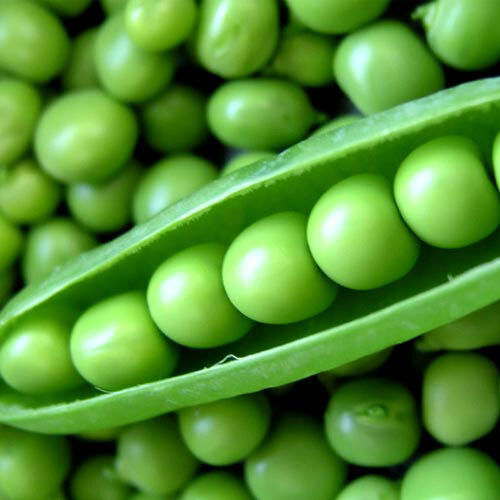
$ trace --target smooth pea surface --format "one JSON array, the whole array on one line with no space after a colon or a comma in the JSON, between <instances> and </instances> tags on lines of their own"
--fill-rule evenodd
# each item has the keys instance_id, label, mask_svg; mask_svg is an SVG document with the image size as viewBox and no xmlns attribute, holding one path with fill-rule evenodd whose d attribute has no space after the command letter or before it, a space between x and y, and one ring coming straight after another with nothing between
<instances>
[{"instance_id":1,"label":"smooth pea surface","mask_svg":"<svg viewBox=\"0 0 500 500\"><path fill-rule=\"evenodd\" d=\"M261 160L274 158L276 154L268 151L250 151L239 154L227 162L224 167L221 175L227 175L239 169L256 162Z\"/></svg>"},{"instance_id":2,"label":"smooth pea surface","mask_svg":"<svg viewBox=\"0 0 500 500\"><path fill-rule=\"evenodd\" d=\"M0 248L0 272L5 270L12 265L20 253L23 241L22 233L17 227L13 225L0 214L0 239L1 243Z\"/></svg>"},{"instance_id":3,"label":"smooth pea surface","mask_svg":"<svg viewBox=\"0 0 500 500\"><path fill-rule=\"evenodd\" d=\"M193 480L182 494L179 500L252 500L250 493L241 480L231 473L223 471L213 471L200 476Z\"/></svg>"},{"instance_id":4,"label":"smooth pea surface","mask_svg":"<svg viewBox=\"0 0 500 500\"><path fill-rule=\"evenodd\" d=\"M350 482L340 493L336 498L336 500L400 500L400 489L395 482L382 476L372 475L364 475Z\"/></svg>"},{"instance_id":5,"label":"smooth pea surface","mask_svg":"<svg viewBox=\"0 0 500 500\"><path fill-rule=\"evenodd\" d=\"M95 87L99 87L99 82L94 58L95 42L98 30L94 28L86 31L74 38L69 60L62 75L62 82L65 89L70 90Z\"/></svg>"}]
</instances>

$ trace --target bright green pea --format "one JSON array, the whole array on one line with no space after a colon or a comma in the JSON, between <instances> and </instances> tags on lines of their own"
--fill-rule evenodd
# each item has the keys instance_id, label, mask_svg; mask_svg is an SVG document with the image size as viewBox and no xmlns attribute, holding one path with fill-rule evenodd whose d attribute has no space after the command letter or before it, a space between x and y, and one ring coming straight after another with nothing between
<instances>
[{"instance_id":1,"label":"bright green pea","mask_svg":"<svg viewBox=\"0 0 500 500\"><path fill-rule=\"evenodd\" d=\"M165 335L176 343L193 348L209 348L228 344L246 335L253 325L252 321L238 311L228 299L222 283L222 265L226 249L224 245L216 243L208 243L189 248L170 257L157 268L150 281L147 293L148 304L151 315L156 324Z\"/></svg>"},{"instance_id":2,"label":"bright green pea","mask_svg":"<svg viewBox=\"0 0 500 500\"><path fill-rule=\"evenodd\" d=\"M242 481L231 473L224 471L215 471L204 474L198 477L191 482L180 497L180 500L252 500L250 493Z\"/></svg>"},{"instance_id":3,"label":"bright green pea","mask_svg":"<svg viewBox=\"0 0 500 500\"><path fill-rule=\"evenodd\" d=\"M135 291L114 296L101 301L87 309L76 322L71 335L70 347L72 360L77 369L86 380L97 387L110 391L114 391L164 378L172 373L177 363L178 353L176 347L165 339L150 317L147 307L146 298L142 292Z\"/></svg>"},{"instance_id":4,"label":"bright green pea","mask_svg":"<svg viewBox=\"0 0 500 500\"><path fill-rule=\"evenodd\" d=\"M25 248L22 258L22 274L26 283L38 282L51 274L51 272L73 257L93 248L98 244L93 236L76 224L70 218L56 218L31 228L27 235Z\"/></svg>"},{"instance_id":5,"label":"bright green pea","mask_svg":"<svg viewBox=\"0 0 500 500\"><path fill-rule=\"evenodd\" d=\"M415 451L420 441L420 427L414 398L406 388L398 383L386 379L367 378L350 381L344 384L333 393L325 414L325 427L328 440L333 449L345 460L350 463L367 467L382 467L395 465L405 462Z\"/></svg>"},{"instance_id":6,"label":"bright green pea","mask_svg":"<svg viewBox=\"0 0 500 500\"><path fill-rule=\"evenodd\" d=\"M415 33L406 25L398 21L386 20L376 23L346 36L339 44L334 60L334 73L338 84L360 111L365 114L372 114L411 100L436 92L444 87L444 77L442 68Z\"/></svg>"},{"instance_id":7,"label":"bright green pea","mask_svg":"<svg viewBox=\"0 0 500 500\"><path fill-rule=\"evenodd\" d=\"M32 86L19 80L0 77L0 166L4 165L8 165L20 159L27 151L30 147L34 132L36 123L40 114L42 103L41 97L38 91Z\"/></svg>"},{"instance_id":8,"label":"bright green pea","mask_svg":"<svg viewBox=\"0 0 500 500\"><path fill-rule=\"evenodd\" d=\"M336 297L338 287L326 278L317 267L307 247L306 234L306 217L296 212L280 212L264 218L247 227L230 245L223 262L223 280L226 291L231 301L243 314L256 321L273 324L283 324L295 322L314 316L328 308Z\"/></svg>"},{"instance_id":9,"label":"bright green pea","mask_svg":"<svg viewBox=\"0 0 500 500\"><path fill-rule=\"evenodd\" d=\"M121 100L129 102L142 102L158 95L172 80L176 66L176 59L173 53L154 53L143 50L132 41L126 30L123 12L119 12L105 22L100 28L97 36L95 48L95 59L98 76L102 85L112 95Z\"/></svg>"},{"instance_id":10,"label":"bright green pea","mask_svg":"<svg viewBox=\"0 0 500 500\"><path fill-rule=\"evenodd\" d=\"M9 427L0 427L0 491L10 500L46 500L57 493L69 469L70 461L70 449L65 438L60 436L40 435Z\"/></svg>"},{"instance_id":11,"label":"bright green pea","mask_svg":"<svg viewBox=\"0 0 500 500\"><path fill-rule=\"evenodd\" d=\"M0 248L0 272L4 271L12 265L20 253L23 241L22 232L8 221L0 214L0 239L1 243Z\"/></svg>"},{"instance_id":12,"label":"bright green pea","mask_svg":"<svg viewBox=\"0 0 500 500\"><path fill-rule=\"evenodd\" d=\"M497 191L489 180L486 170L483 165L478 147L470 139L459 136L446 136L426 142L411 152L402 163L395 177L394 186L395 198L399 209L405 221L419 238L431 245L442 248L460 248L478 242L497 229L500 219L500 206Z\"/></svg>"},{"instance_id":13,"label":"bright green pea","mask_svg":"<svg viewBox=\"0 0 500 500\"><path fill-rule=\"evenodd\" d=\"M101 5L103 9L107 15L111 15L116 13L125 8L128 0L100 0Z\"/></svg>"},{"instance_id":14,"label":"bright green pea","mask_svg":"<svg viewBox=\"0 0 500 500\"><path fill-rule=\"evenodd\" d=\"M13 268L7 268L7 269L0 271L0 307L7 301L11 294L14 287L15 275Z\"/></svg>"},{"instance_id":15,"label":"bright green pea","mask_svg":"<svg viewBox=\"0 0 500 500\"><path fill-rule=\"evenodd\" d=\"M130 157L137 139L138 129L135 117L131 110L109 97L99 90L82 90L58 97L44 112L37 127L35 138L35 151L42 166L52 177L67 183L85 182L96 183L105 181L118 172Z\"/></svg>"},{"instance_id":16,"label":"bright green pea","mask_svg":"<svg viewBox=\"0 0 500 500\"><path fill-rule=\"evenodd\" d=\"M37 3L25 0L3 0L0 4L0 67L21 78L40 83L47 82L61 73L68 57L70 48L70 41L62 24L52 13Z\"/></svg>"},{"instance_id":17,"label":"bright green pea","mask_svg":"<svg viewBox=\"0 0 500 500\"><path fill-rule=\"evenodd\" d=\"M399 279L408 273L415 265L419 255L419 242L408 230L401 219L392 196L390 183L383 177L377 174L358 174L350 177L336 184L323 194L313 208L308 221L307 230L307 239L313 257L325 274L341 285L350 288L364 290L381 287Z\"/></svg>"},{"instance_id":18,"label":"bright green pea","mask_svg":"<svg viewBox=\"0 0 500 500\"><path fill-rule=\"evenodd\" d=\"M344 463L329 447L319 424L310 417L289 414L280 418L267 439L245 462L245 478L250 490L257 500L333 500L341 487L346 475L346 467Z\"/></svg>"},{"instance_id":19,"label":"bright green pea","mask_svg":"<svg viewBox=\"0 0 500 500\"><path fill-rule=\"evenodd\" d=\"M106 233L121 230L128 224L131 218L132 206L132 201L135 189L142 175L142 170L136 163L132 163L105 184L72 184L68 187L67 196L67 201L71 214L76 220L89 229L98 233Z\"/></svg>"},{"instance_id":20,"label":"bright green pea","mask_svg":"<svg viewBox=\"0 0 500 500\"><path fill-rule=\"evenodd\" d=\"M298 21L313 30L321 33L338 34L346 33L351 31L378 18L388 6L390 0L286 0L288 6Z\"/></svg>"},{"instance_id":21,"label":"bright green pea","mask_svg":"<svg viewBox=\"0 0 500 500\"><path fill-rule=\"evenodd\" d=\"M251 150L266 149L274 150L283 148L301 140L306 134L315 121L316 114L310 103L307 95L300 87L293 83L285 81L260 78L262 79L243 80L226 83L220 86L210 98L208 106L208 119L209 127L214 135L227 146Z\"/></svg>"},{"instance_id":22,"label":"bright green pea","mask_svg":"<svg viewBox=\"0 0 500 500\"><path fill-rule=\"evenodd\" d=\"M226 163L221 174L222 175L227 175L246 166L257 162L258 161L266 159L271 159L275 158L276 154L268 151L250 151L239 154Z\"/></svg>"},{"instance_id":23,"label":"bright green pea","mask_svg":"<svg viewBox=\"0 0 500 500\"><path fill-rule=\"evenodd\" d=\"M363 357L357 360L337 367L327 372L340 377L348 377L364 375L374 371L384 364L389 357L393 349L388 348Z\"/></svg>"},{"instance_id":24,"label":"bright green pea","mask_svg":"<svg viewBox=\"0 0 500 500\"><path fill-rule=\"evenodd\" d=\"M316 130L315 130L313 135L317 135L322 134L328 132L334 131L357 121L362 117L360 115L350 114L345 114L334 118L320 127Z\"/></svg>"},{"instance_id":25,"label":"bright green pea","mask_svg":"<svg viewBox=\"0 0 500 500\"><path fill-rule=\"evenodd\" d=\"M365 475L354 480L347 484L337 497L335 500L400 500L400 489L397 483L382 476L374 475Z\"/></svg>"},{"instance_id":26,"label":"bright green pea","mask_svg":"<svg viewBox=\"0 0 500 500\"><path fill-rule=\"evenodd\" d=\"M94 57L95 43L97 35L97 29L93 28L85 31L74 38L72 48L68 62L62 75L62 82L65 89L70 90L75 90L87 88L98 87L99 83Z\"/></svg>"},{"instance_id":27,"label":"bright green pea","mask_svg":"<svg viewBox=\"0 0 500 500\"><path fill-rule=\"evenodd\" d=\"M183 85L173 85L163 93L147 103L143 106L141 114L145 139L153 148L159 151L172 153L192 150L204 142L208 133L206 121L206 98L194 88Z\"/></svg>"},{"instance_id":28,"label":"bright green pea","mask_svg":"<svg viewBox=\"0 0 500 500\"><path fill-rule=\"evenodd\" d=\"M442 448L426 455L411 466L403 478L401 493L401 500L498 500L500 488L500 468L487 454L471 448Z\"/></svg>"},{"instance_id":29,"label":"bright green pea","mask_svg":"<svg viewBox=\"0 0 500 500\"><path fill-rule=\"evenodd\" d=\"M500 131L496 136L493 144L493 148L492 159L495 178L497 186L500 190Z\"/></svg>"},{"instance_id":30,"label":"bright green pea","mask_svg":"<svg viewBox=\"0 0 500 500\"><path fill-rule=\"evenodd\" d=\"M73 500L128 500L132 489L119 478L114 468L113 457L105 455L98 455L88 459L77 468L71 479L70 487Z\"/></svg>"},{"instance_id":31,"label":"bright green pea","mask_svg":"<svg viewBox=\"0 0 500 500\"><path fill-rule=\"evenodd\" d=\"M142 223L183 198L193 193L216 178L218 174L216 167L210 162L200 157L185 154L168 157L158 162L146 172L137 187L133 201L133 218L136 224Z\"/></svg>"},{"instance_id":32,"label":"bright green pea","mask_svg":"<svg viewBox=\"0 0 500 500\"><path fill-rule=\"evenodd\" d=\"M93 0L36 0L42 3L54 10L59 14L63 16L73 17L79 15L88 8L92 1Z\"/></svg>"},{"instance_id":33,"label":"bright green pea","mask_svg":"<svg viewBox=\"0 0 500 500\"><path fill-rule=\"evenodd\" d=\"M244 77L250 75L263 67L270 59L277 45L279 32L279 16L277 0L202 0L200 7L199 19L195 36L196 54L201 64L209 71L227 79Z\"/></svg>"},{"instance_id":34,"label":"bright green pea","mask_svg":"<svg viewBox=\"0 0 500 500\"><path fill-rule=\"evenodd\" d=\"M161 495L166 495L176 492L185 486L194 475L198 466L198 462L185 445L181 437L176 420L171 414L165 416L131 425L123 431L118 440L116 467L118 473L124 480L146 493Z\"/></svg>"}]
</instances>

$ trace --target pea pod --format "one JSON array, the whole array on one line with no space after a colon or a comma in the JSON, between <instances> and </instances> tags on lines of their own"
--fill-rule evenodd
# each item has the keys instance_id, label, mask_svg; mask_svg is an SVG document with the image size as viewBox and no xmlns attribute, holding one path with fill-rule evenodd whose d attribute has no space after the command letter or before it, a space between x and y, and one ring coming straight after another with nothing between
<instances>
[{"instance_id":1,"label":"pea pod","mask_svg":"<svg viewBox=\"0 0 500 500\"><path fill-rule=\"evenodd\" d=\"M72 433L129 423L187 406L195 405L285 384L341 365L418 336L500 299L500 237L498 233L473 246L453 251L425 247L417 265L406 277L379 290L363 291L342 290L333 307L311 319L290 325L257 325L251 334L234 344L209 351L190 351L181 356L177 376L111 393L85 388L63 396L32 397L22 396L5 387L0 387L0 420L12 425L44 433ZM392 179L401 162L413 148L435 137L454 134L468 136L488 157L500 122L500 82L498 78L465 84L361 120L345 128L312 137L269 160L265 160L221 178L122 236L64 265L44 281L29 286L12 300L0 314L0 336L6 334L12 325L31 311L64 302L83 309L111 295L146 286L153 272L166 257L193 245L215 240L228 245L248 224L275 212L293 210L307 214L317 200L334 182L353 174L375 171Z\"/></svg>"}]
</instances>

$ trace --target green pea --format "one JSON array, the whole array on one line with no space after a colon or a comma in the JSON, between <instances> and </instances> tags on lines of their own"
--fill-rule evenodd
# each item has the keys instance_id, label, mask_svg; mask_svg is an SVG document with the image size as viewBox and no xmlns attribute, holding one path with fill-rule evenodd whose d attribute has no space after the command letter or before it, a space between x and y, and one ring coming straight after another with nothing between
<instances>
[{"instance_id":1,"label":"green pea","mask_svg":"<svg viewBox=\"0 0 500 500\"><path fill-rule=\"evenodd\" d=\"M345 114L334 118L325 124L314 131L314 135L322 134L328 132L334 131L357 121L362 117L360 115L352 114Z\"/></svg>"},{"instance_id":2,"label":"green pea","mask_svg":"<svg viewBox=\"0 0 500 500\"><path fill-rule=\"evenodd\" d=\"M338 84L363 114L372 114L411 100L436 92L444 87L444 77L442 69L423 43L406 25L397 21L388 20L381 21L346 36L339 44L334 60L334 73Z\"/></svg>"},{"instance_id":3,"label":"green pea","mask_svg":"<svg viewBox=\"0 0 500 500\"><path fill-rule=\"evenodd\" d=\"M132 201L135 189L142 175L142 170L136 163L132 163L106 183L97 185L84 183L69 185L67 193L67 202L73 217L84 226L93 231L99 233L114 232L122 229L130 222L132 209Z\"/></svg>"},{"instance_id":4,"label":"green pea","mask_svg":"<svg viewBox=\"0 0 500 500\"><path fill-rule=\"evenodd\" d=\"M27 235L25 248L22 258L22 274L26 283L38 282L51 274L51 272L73 257L93 248L98 244L95 238L71 220L66 218L56 218L31 228Z\"/></svg>"},{"instance_id":5,"label":"green pea","mask_svg":"<svg viewBox=\"0 0 500 500\"><path fill-rule=\"evenodd\" d=\"M268 151L247 151L249 152L244 152L237 155L229 161L227 162L222 171L221 175L225 176L239 169L262 160L266 159L271 159L275 158L276 154Z\"/></svg>"},{"instance_id":6,"label":"green pea","mask_svg":"<svg viewBox=\"0 0 500 500\"><path fill-rule=\"evenodd\" d=\"M95 48L95 59L98 76L102 85L113 96L121 100L129 102L142 102L158 95L172 80L176 66L176 59L173 53L156 53L145 51L135 44L126 31L123 13L119 12L105 22L100 28L97 36Z\"/></svg>"},{"instance_id":7,"label":"green pea","mask_svg":"<svg viewBox=\"0 0 500 500\"><path fill-rule=\"evenodd\" d=\"M264 218L247 227L230 245L223 262L223 283L230 300L243 314L256 321L273 324L282 324L296 322L316 315L329 307L337 295L337 286L325 278L316 266L307 246L306 235L306 218L301 214L294 212L280 212Z\"/></svg>"},{"instance_id":8,"label":"green pea","mask_svg":"<svg viewBox=\"0 0 500 500\"><path fill-rule=\"evenodd\" d=\"M124 480L146 493L161 495L166 495L176 492L185 486L194 475L198 466L198 462L185 445L181 437L176 420L172 415L166 415L161 417L131 425L123 431L118 440L116 467L119 474Z\"/></svg>"},{"instance_id":9,"label":"green pea","mask_svg":"<svg viewBox=\"0 0 500 500\"><path fill-rule=\"evenodd\" d=\"M77 369L86 380L97 387L110 391L118 390L167 377L174 371L179 355L174 345L167 341L156 327L148 312L146 298L142 292L134 291L114 296L94 304L81 315L72 330L70 346L72 360Z\"/></svg>"},{"instance_id":10,"label":"green pea","mask_svg":"<svg viewBox=\"0 0 500 500\"><path fill-rule=\"evenodd\" d=\"M66 438L59 436L40 435L9 427L0 427L0 491L10 500L46 500L52 495L56 495L69 469L70 461L70 450Z\"/></svg>"},{"instance_id":11,"label":"green pea","mask_svg":"<svg viewBox=\"0 0 500 500\"><path fill-rule=\"evenodd\" d=\"M326 372L339 377L349 377L363 375L374 371L384 364L389 357L392 351L392 348L388 348L363 357L355 361L345 364L344 364Z\"/></svg>"},{"instance_id":12,"label":"green pea","mask_svg":"<svg viewBox=\"0 0 500 500\"><path fill-rule=\"evenodd\" d=\"M336 500L400 500L400 489L397 483L382 476L374 475L364 475L352 481L347 485L344 488L336 498Z\"/></svg>"},{"instance_id":13,"label":"green pea","mask_svg":"<svg viewBox=\"0 0 500 500\"><path fill-rule=\"evenodd\" d=\"M120 479L114 469L113 457L105 455L98 455L84 461L76 470L71 479L70 487L73 500L128 500L129 496L131 492L131 488Z\"/></svg>"},{"instance_id":14,"label":"green pea","mask_svg":"<svg viewBox=\"0 0 500 500\"><path fill-rule=\"evenodd\" d=\"M414 453L419 443L420 435L420 427L414 398L405 387L391 380L371 378L350 381L344 384L333 393L325 414L325 426L329 443L338 455L350 463L367 467L382 467L396 465L404 462Z\"/></svg>"},{"instance_id":15,"label":"green pea","mask_svg":"<svg viewBox=\"0 0 500 500\"><path fill-rule=\"evenodd\" d=\"M497 186L500 190L500 131L496 136L493 145L492 159L495 178Z\"/></svg>"},{"instance_id":16,"label":"green pea","mask_svg":"<svg viewBox=\"0 0 500 500\"><path fill-rule=\"evenodd\" d=\"M304 137L314 122L316 114L310 103L306 93L298 86L290 82L263 78L230 82L221 85L211 97L208 104L208 119L209 127L214 135L227 146L251 150L266 149L274 150L281 149L298 141Z\"/></svg>"},{"instance_id":17,"label":"green pea","mask_svg":"<svg viewBox=\"0 0 500 500\"><path fill-rule=\"evenodd\" d=\"M153 495L145 493L137 493L129 497L129 500L178 500L178 497L174 496L165 496Z\"/></svg>"},{"instance_id":18,"label":"green pea","mask_svg":"<svg viewBox=\"0 0 500 500\"><path fill-rule=\"evenodd\" d=\"M79 15L88 8L92 1L93 0L36 0L43 3L48 7L54 10L59 14L63 16L73 17Z\"/></svg>"},{"instance_id":19,"label":"green pea","mask_svg":"<svg viewBox=\"0 0 500 500\"><path fill-rule=\"evenodd\" d=\"M7 268L7 269L0 271L0 307L3 306L10 296L14 287L15 275L13 268Z\"/></svg>"},{"instance_id":20,"label":"green pea","mask_svg":"<svg viewBox=\"0 0 500 500\"><path fill-rule=\"evenodd\" d=\"M149 169L138 184L133 200L133 219L138 224L146 221L164 209L196 191L216 178L218 174L216 167L210 162L200 157L185 154L168 157L158 162Z\"/></svg>"},{"instance_id":21,"label":"green pea","mask_svg":"<svg viewBox=\"0 0 500 500\"><path fill-rule=\"evenodd\" d=\"M203 95L194 88L183 85L171 85L166 91L143 106L141 113L144 136L149 145L159 151L172 153L192 150L204 142L208 133L206 121L206 100Z\"/></svg>"},{"instance_id":22,"label":"green pea","mask_svg":"<svg viewBox=\"0 0 500 500\"><path fill-rule=\"evenodd\" d=\"M477 450L470 448L443 448L432 452L426 455L412 465L404 476L401 491L401 500L453 500L457 499L464 500L497 500L500 489L500 468L489 456Z\"/></svg>"},{"instance_id":23,"label":"green pea","mask_svg":"<svg viewBox=\"0 0 500 500\"><path fill-rule=\"evenodd\" d=\"M277 45L279 32L279 16L277 0L202 0L200 7L199 20L195 37L196 55L201 64L209 71L227 79L245 77L261 69L270 59Z\"/></svg>"},{"instance_id":24,"label":"green pea","mask_svg":"<svg viewBox=\"0 0 500 500\"><path fill-rule=\"evenodd\" d=\"M408 230L402 221L392 197L391 186L385 178L377 174L358 174L350 177L336 184L323 194L314 206L309 218L307 228L307 238L312 255L319 266L331 279L346 287L362 290L377 288L388 284L406 275L415 265L419 255L419 242Z\"/></svg>"},{"instance_id":25,"label":"green pea","mask_svg":"<svg viewBox=\"0 0 500 500\"><path fill-rule=\"evenodd\" d=\"M33 159L26 159L7 170L0 175L0 211L11 221L17 224L36 224L50 217L55 211L61 199L61 190L58 184L41 170Z\"/></svg>"},{"instance_id":26,"label":"green pea","mask_svg":"<svg viewBox=\"0 0 500 500\"><path fill-rule=\"evenodd\" d=\"M228 344L246 335L253 325L252 321L238 311L229 300L225 292L222 281L222 265L226 249L224 245L216 243L208 243L189 248L170 257L157 268L150 281L147 294L148 304L151 316L162 332L170 339L181 345L197 348L209 348Z\"/></svg>"},{"instance_id":27,"label":"green pea","mask_svg":"<svg viewBox=\"0 0 500 500\"><path fill-rule=\"evenodd\" d=\"M94 28L84 31L74 39L69 59L62 76L62 82L65 89L70 90L77 90L87 88L97 87L99 84L94 56L95 44L98 30Z\"/></svg>"},{"instance_id":28,"label":"green pea","mask_svg":"<svg viewBox=\"0 0 500 500\"><path fill-rule=\"evenodd\" d=\"M64 95L56 99L44 112L37 127L35 138L35 151L42 166L52 177L67 183L85 182L96 183L105 181L118 172L130 157L137 139L138 129L135 117L130 109L115 101L99 90L84 90Z\"/></svg>"},{"instance_id":29,"label":"green pea","mask_svg":"<svg viewBox=\"0 0 500 500\"><path fill-rule=\"evenodd\" d=\"M101 5L103 9L107 15L111 15L116 13L125 8L128 0L100 0Z\"/></svg>"},{"instance_id":30,"label":"green pea","mask_svg":"<svg viewBox=\"0 0 500 500\"><path fill-rule=\"evenodd\" d=\"M278 421L267 439L245 462L245 478L250 490L257 500L331 500L339 492L346 475L346 465L329 447L319 424L310 417L287 414Z\"/></svg>"},{"instance_id":31,"label":"green pea","mask_svg":"<svg viewBox=\"0 0 500 500\"><path fill-rule=\"evenodd\" d=\"M252 500L250 493L241 480L229 472L223 471L215 471L204 474L198 477L190 483L181 496L179 500Z\"/></svg>"},{"instance_id":32,"label":"green pea","mask_svg":"<svg viewBox=\"0 0 500 500\"><path fill-rule=\"evenodd\" d=\"M36 123L40 114L42 103L40 93L32 86L17 79L3 78L0 75L0 166L4 165L8 165L18 160L26 153L30 146L34 132ZM1 29L1 19L0 21L0 31Z\"/></svg>"},{"instance_id":33,"label":"green pea","mask_svg":"<svg viewBox=\"0 0 500 500\"><path fill-rule=\"evenodd\" d=\"M287 4L291 11L298 21L313 30L321 33L338 34L346 33L351 31L378 18L388 6L390 0L337 0L333 1L329 0L286 0Z\"/></svg>"},{"instance_id":34,"label":"green pea","mask_svg":"<svg viewBox=\"0 0 500 500\"><path fill-rule=\"evenodd\" d=\"M445 136L427 142L412 151L405 159L399 168L394 183L394 192L398 207L405 221L418 237L431 245L443 248L460 248L476 243L497 229L500 218L500 207L497 191L489 180L487 173L482 163L478 147L470 139L459 136Z\"/></svg>"},{"instance_id":35,"label":"green pea","mask_svg":"<svg viewBox=\"0 0 500 500\"><path fill-rule=\"evenodd\" d=\"M66 62L70 48L70 41L63 26L56 16L37 3L26 0L3 0L0 4L0 67L21 78L40 83L47 82L61 73Z\"/></svg>"},{"instance_id":36,"label":"green pea","mask_svg":"<svg viewBox=\"0 0 500 500\"><path fill-rule=\"evenodd\" d=\"M22 232L8 221L0 214L0 239L1 243L0 248L0 272L4 271L12 265L20 253L23 241Z\"/></svg>"}]
</instances>

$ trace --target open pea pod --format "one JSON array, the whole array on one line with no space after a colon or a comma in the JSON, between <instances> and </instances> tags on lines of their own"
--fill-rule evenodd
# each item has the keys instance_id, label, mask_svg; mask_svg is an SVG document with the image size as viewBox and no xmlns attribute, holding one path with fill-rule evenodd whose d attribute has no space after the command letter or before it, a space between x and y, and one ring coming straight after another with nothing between
<instances>
[{"instance_id":1,"label":"open pea pod","mask_svg":"<svg viewBox=\"0 0 500 500\"><path fill-rule=\"evenodd\" d=\"M177 376L107 394L90 387L58 398L25 397L3 386L0 390L0 421L34 431L50 433L71 433L129 423L187 406L281 385L330 369L387 347L406 341L500 299L500 236L498 232L480 243L460 250L440 250L425 246L417 265L405 278L388 286L369 292L342 290L331 308L313 319L285 326L258 325L243 340L223 348L202 351L184 350ZM0 336L27 312L51 303L68 302L85 307L111 294L145 286L155 268L168 256L193 244L216 240L228 243L246 226L262 217L281 210L295 210L307 213L321 194L340 178L362 172L379 172L391 178L404 157L422 142L441 135L461 134L474 139L489 159L494 136L500 129L500 78L468 83L364 119L337 131L312 137L286 151L273 160L266 160L222 178L119 238L72 261L41 283L28 287L16 296L0 313Z\"/></svg>"}]
</instances>

